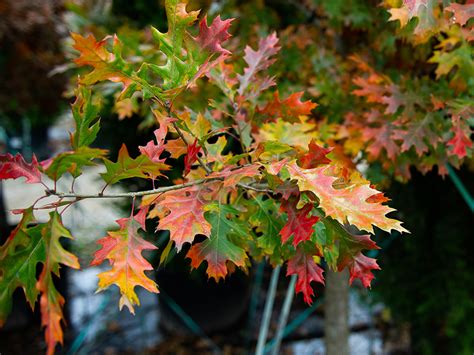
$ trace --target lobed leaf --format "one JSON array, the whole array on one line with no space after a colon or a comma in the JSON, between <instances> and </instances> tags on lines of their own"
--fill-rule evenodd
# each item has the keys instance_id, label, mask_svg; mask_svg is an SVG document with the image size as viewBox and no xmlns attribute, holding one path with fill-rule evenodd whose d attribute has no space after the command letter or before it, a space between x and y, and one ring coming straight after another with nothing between
<instances>
[{"instance_id":1,"label":"lobed leaf","mask_svg":"<svg viewBox=\"0 0 474 355\"><path fill-rule=\"evenodd\" d=\"M99 278L98 291L102 291L114 284L120 289L121 295L119 306L121 310L125 305L133 315L134 313L134 306L140 304L138 297L134 289L136 286L140 286L151 292L159 293L156 283L145 275L145 271L154 269L142 255L142 251L158 249L157 247L143 239L138 232L139 229L145 229L145 218L146 210L142 209L140 212L127 218L122 218L116 221L120 228L118 231L109 231L107 236L97 241L103 247L95 253L94 258L90 265L98 265L107 259L110 263L111 269L98 275Z\"/></svg>"}]
</instances>

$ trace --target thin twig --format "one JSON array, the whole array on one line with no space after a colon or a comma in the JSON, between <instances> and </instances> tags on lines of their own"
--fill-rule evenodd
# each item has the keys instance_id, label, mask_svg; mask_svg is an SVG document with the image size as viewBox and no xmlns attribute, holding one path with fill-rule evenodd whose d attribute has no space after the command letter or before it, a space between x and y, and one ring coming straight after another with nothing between
<instances>
[{"instance_id":1,"label":"thin twig","mask_svg":"<svg viewBox=\"0 0 474 355\"><path fill-rule=\"evenodd\" d=\"M158 193L162 193L167 191L176 190L192 186L198 185L215 180L222 180L222 178L209 178L207 179L201 179L181 184L163 187L155 189L133 192L117 193L103 194L99 193L95 194L86 194L64 193L57 192L51 191L47 191L47 195L54 195L60 198L75 198L79 199L98 198L130 198L154 194Z\"/></svg>"},{"instance_id":2,"label":"thin twig","mask_svg":"<svg viewBox=\"0 0 474 355\"><path fill-rule=\"evenodd\" d=\"M212 177L208 178L196 180L181 184L156 188L156 189L133 192L102 194L103 193L91 194L63 193L54 191L46 191L47 196L52 195L62 198L75 198L78 200L94 198L133 198L148 195L156 194L198 185L214 181L221 181L225 179L222 177ZM261 184L255 186L238 182L237 186L249 190L260 192L271 193L272 191Z\"/></svg>"}]
</instances>

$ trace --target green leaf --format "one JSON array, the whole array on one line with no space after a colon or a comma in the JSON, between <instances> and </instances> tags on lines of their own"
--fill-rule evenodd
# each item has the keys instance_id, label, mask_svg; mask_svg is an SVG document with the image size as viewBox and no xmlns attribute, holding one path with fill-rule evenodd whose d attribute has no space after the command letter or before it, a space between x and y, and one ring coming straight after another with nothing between
<instances>
[{"instance_id":1,"label":"green leaf","mask_svg":"<svg viewBox=\"0 0 474 355\"><path fill-rule=\"evenodd\" d=\"M83 87L79 87L76 91L76 100L72 105L72 113L76 126L76 130L71 136L71 144L73 149L75 150L83 146L89 146L95 140L100 127L100 119L98 119L99 105L94 103L91 96L91 91Z\"/></svg>"},{"instance_id":2,"label":"green leaf","mask_svg":"<svg viewBox=\"0 0 474 355\"><path fill-rule=\"evenodd\" d=\"M38 263L44 263L46 256L46 252L42 237L42 232L43 226L28 227L28 225L34 222L33 210L31 207L23 211L23 218L4 244L0 248L0 326L3 325L7 317L11 310L13 293L18 287L22 287L28 302L33 310L39 292L36 287L36 268Z\"/></svg>"},{"instance_id":3,"label":"green leaf","mask_svg":"<svg viewBox=\"0 0 474 355\"><path fill-rule=\"evenodd\" d=\"M203 261L207 261L207 272L208 276L214 278L217 282L221 277L223 278L228 274L227 262L232 262L237 266L245 269L248 257L244 249L238 246L231 241L231 235L247 238L249 232L244 223L236 219L236 215L239 211L229 205L224 205L219 202L206 206L208 210L205 214L205 218L212 225L210 237L203 242L193 245L186 256L191 259L191 266L196 269Z\"/></svg>"},{"instance_id":4,"label":"green leaf","mask_svg":"<svg viewBox=\"0 0 474 355\"><path fill-rule=\"evenodd\" d=\"M64 174L68 172L74 177L80 176L82 172L82 167L96 165L91 161L94 159L103 159L107 151L102 149L90 148L86 146L82 146L73 151L64 152L59 154L53 158L42 163L43 170L47 176L56 181Z\"/></svg>"},{"instance_id":5,"label":"green leaf","mask_svg":"<svg viewBox=\"0 0 474 355\"><path fill-rule=\"evenodd\" d=\"M292 248L288 245L282 245L281 239L279 233L283 226L284 222L280 213L278 204L272 199L263 199L263 196L257 196L248 202L249 216L249 223L262 235L257 238L257 245L263 252L263 254L269 257L272 264L280 264L291 252Z\"/></svg>"},{"instance_id":6,"label":"green leaf","mask_svg":"<svg viewBox=\"0 0 474 355\"><path fill-rule=\"evenodd\" d=\"M113 184L121 180L134 177L145 178L156 178L162 175L160 171L169 169L169 166L163 163L158 163L152 162L146 155L140 155L135 159L131 158L125 145L122 145L121 149L120 149L117 162L113 162L107 159L104 160L107 172L100 175L107 184Z\"/></svg>"},{"instance_id":7,"label":"green leaf","mask_svg":"<svg viewBox=\"0 0 474 355\"><path fill-rule=\"evenodd\" d=\"M362 250L379 249L375 242L371 240L369 235L358 235L350 234L339 222L329 217L327 217L321 220L325 228L318 227L317 232L320 236L318 237L317 241L323 245L323 254L328 264L332 269L341 271L344 266L347 265L348 261L354 259ZM321 236L325 232L325 238Z\"/></svg>"}]
</instances>

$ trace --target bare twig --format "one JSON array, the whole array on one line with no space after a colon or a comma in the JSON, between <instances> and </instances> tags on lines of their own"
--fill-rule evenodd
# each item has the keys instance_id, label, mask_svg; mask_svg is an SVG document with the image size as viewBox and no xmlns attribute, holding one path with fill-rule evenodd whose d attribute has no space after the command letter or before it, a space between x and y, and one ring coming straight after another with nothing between
<instances>
[{"instance_id":1,"label":"bare twig","mask_svg":"<svg viewBox=\"0 0 474 355\"><path fill-rule=\"evenodd\" d=\"M211 177L208 178L196 180L181 184L156 188L156 189L133 192L115 193L104 194L100 193L94 194L62 193L60 192L47 190L46 192L47 196L51 195L59 197L60 199L65 198L74 198L78 201L83 199L100 198L133 198L148 195L156 194L198 185L213 181L221 181L225 179L222 177ZM267 186L262 184L254 185L250 184L238 183L237 186L248 190L251 190L256 192L273 193Z\"/></svg>"}]
</instances>

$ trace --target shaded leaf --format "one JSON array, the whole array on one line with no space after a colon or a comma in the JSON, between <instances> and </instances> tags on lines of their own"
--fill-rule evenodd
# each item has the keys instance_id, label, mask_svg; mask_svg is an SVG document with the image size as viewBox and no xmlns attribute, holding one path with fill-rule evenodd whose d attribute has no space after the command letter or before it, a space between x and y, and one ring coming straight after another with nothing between
<instances>
[{"instance_id":1,"label":"shaded leaf","mask_svg":"<svg viewBox=\"0 0 474 355\"><path fill-rule=\"evenodd\" d=\"M324 285L323 269L315 263L313 256L309 253L305 252L302 248L297 248L295 256L288 261L287 272L287 276L294 274L298 276L295 291L303 293L304 300L307 304L311 305L313 301L314 292L310 282L318 282Z\"/></svg>"},{"instance_id":2,"label":"shaded leaf","mask_svg":"<svg viewBox=\"0 0 474 355\"><path fill-rule=\"evenodd\" d=\"M76 91L76 100L71 106L74 122L75 120L75 132L71 136L71 147L75 150L83 146L89 146L95 140L100 127L100 121L98 118L99 106L93 103L91 91L83 87L79 87Z\"/></svg>"},{"instance_id":3,"label":"shaded leaf","mask_svg":"<svg viewBox=\"0 0 474 355\"><path fill-rule=\"evenodd\" d=\"M301 99L303 92L292 93L289 97L282 101L280 100L278 90L274 94L273 100L267 103L265 107L258 112L262 114L267 116L271 119L281 119L288 122L299 122L299 116L303 115L307 115L311 114L311 112L317 105L309 100L304 102L301 101Z\"/></svg>"},{"instance_id":4,"label":"shaded leaf","mask_svg":"<svg viewBox=\"0 0 474 355\"><path fill-rule=\"evenodd\" d=\"M257 73L266 69L277 60L272 57L279 51L280 47L277 46L278 40L275 32L265 38L260 39L258 48L255 52L249 45L245 49L245 54L244 59L248 66L244 70L243 75L237 75L240 85L237 92L242 95L250 89L254 92L257 93L269 87L274 84L272 80L268 78L261 80L257 80L256 75ZM253 83L253 88L249 87Z\"/></svg>"},{"instance_id":5,"label":"shaded leaf","mask_svg":"<svg viewBox=\"0 0 474 355\"><path fill-rule=\"evenodd\" d=\"M283 243L286 243L291 236L293 236L293 245L296 247L299 243L310 239L314 232L313 228L314 224L318 222L319 217L310 215L314 205L310 203L306 204L303 208L297 210L297 199L292 199L288 201L282 200L280 211L287 213L287 221L279 233Z\"/></svg>"}]
</instances>

